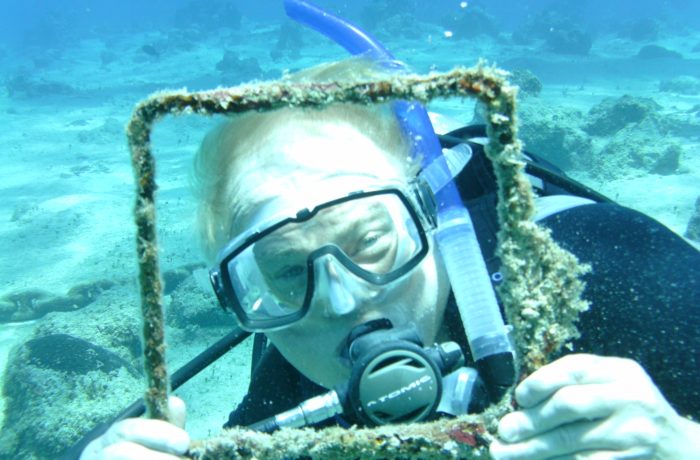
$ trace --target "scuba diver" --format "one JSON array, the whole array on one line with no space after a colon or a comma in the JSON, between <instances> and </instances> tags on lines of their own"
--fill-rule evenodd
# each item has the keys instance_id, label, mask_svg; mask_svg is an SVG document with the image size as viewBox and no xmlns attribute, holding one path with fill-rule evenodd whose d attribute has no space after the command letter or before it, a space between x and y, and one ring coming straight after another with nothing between
<instances>
[{"instance_id":1,"label":"scuba diver","mask_svg":"<svg viewBox=\"0 0 700 460\"><path fill-rule=\"evenodd\" d=\"M322 110L293 108L232 116L207 134L195 159L201 241L212 266L210 279L221 306L233 313L241 329L256 333L257 356L248 393L224 426L245 426L268 432L284 427L376 425L426 420L481 411L518 381L515 352L494 289L502 280L496 249L496 182L491 166L483 153L484 127L470 126L437 136L426 111L418 103L400 102L371 106L332 104ZM577 323L582 334L561 357L518 382L515 392L518 409L502 418L489 452L496 459L597 458L698 459L700 426L687 417L700 417L700 253L685 240L647 216L618 205L573 180L537 156L526 153L527 167L538 195L536 221L550 229L556 242L590 265L584 296L591 305ZM360 57L299 72L289 78L303 83L385 75L401 67L385 49L361 30L300 0L284 1L290 17L317 29ZM172 423L134 418L117 422L83 451L82 459L137 458L175 458L188 450L184 402L171 396Z\"/></svg>"}]
</instances>

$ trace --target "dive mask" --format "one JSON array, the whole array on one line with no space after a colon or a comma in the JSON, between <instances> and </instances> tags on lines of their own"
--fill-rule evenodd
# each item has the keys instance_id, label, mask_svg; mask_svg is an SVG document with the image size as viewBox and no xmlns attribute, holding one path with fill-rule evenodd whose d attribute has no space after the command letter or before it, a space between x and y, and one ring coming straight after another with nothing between
<instances>
[{"instance_id":1,"label":"dive mask","mask_svg":"<svg viewBox=\"0 0 700 460\"><path fill-rule=\"evenodd\" d=\"M415 181L406 187L391 186L370 190L355 191L323 203L282 213L274 212L231 241L220 253L216 267L210 271L210 279L222 307L233 311L243 329L251 331L263 331L282 328L303 318L317 299L343 306L359 299L380 297L383 287L407 274L424 259L429 250L427 230L434 226L434 209L423 181Z\"/></svg>"}]
</instances>

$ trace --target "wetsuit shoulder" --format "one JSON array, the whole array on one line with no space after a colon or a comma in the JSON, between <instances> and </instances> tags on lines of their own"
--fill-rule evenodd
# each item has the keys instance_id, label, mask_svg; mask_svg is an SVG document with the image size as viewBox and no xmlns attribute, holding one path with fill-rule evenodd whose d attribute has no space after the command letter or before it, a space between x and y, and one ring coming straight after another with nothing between
<instances>
[{"instance_id":1,"label":"wetsuit shoulder","mask_svg":"<svg viewBox=\"0 0 700 460\"><path fill-rule=\"evenodd\" d=\"M551 229L554 239L584 262L591 264L593 270L585 277L586 285L584 296L591 304L591 308L581 315L579 326L583 336L574 343L574 351L626 357L636 360L645 368L668 399L681 414L700 416L700 253L682 238L655 220L639 212L614 204L592 204L575 207L548 217L540 222Z\"/></svg>"}]
</instances>

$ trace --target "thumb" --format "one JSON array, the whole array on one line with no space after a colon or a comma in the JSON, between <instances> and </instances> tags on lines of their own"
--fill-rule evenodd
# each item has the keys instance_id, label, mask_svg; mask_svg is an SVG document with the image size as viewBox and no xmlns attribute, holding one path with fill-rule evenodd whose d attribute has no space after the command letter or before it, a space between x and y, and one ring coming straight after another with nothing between
<instances>
[{"instance_id":1,"label":"thumb","mask_svg":"<svg viewBox=\"0 0 700 460\"><path fill-rule=\"evenodd\" d=\"M169 396L168 401L168 407L171 419L170 422L180 428L184 429L186 420L186 406L183 400L176 396Z\"/></svg>"}]
</instances>

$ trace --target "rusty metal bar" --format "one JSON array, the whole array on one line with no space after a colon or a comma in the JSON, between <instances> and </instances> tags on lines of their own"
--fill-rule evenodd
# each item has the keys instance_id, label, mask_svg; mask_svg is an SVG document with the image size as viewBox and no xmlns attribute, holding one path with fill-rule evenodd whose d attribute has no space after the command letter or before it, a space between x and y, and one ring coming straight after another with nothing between
<instances>
[{"instance_id":1,"label":"rusty metal bar","mask_svg":"<svg viewBox=\"0 0 700 460\"><path fill-rule=\"evenodd\" d=\"M579 277L588 269L554 242L547 231L532 222L534 203L531 187L523 172L516 122L516 88L505 82L505 73L495 68L479 65L470 69L460 68L442 74L395 76L379 81L294 84L281 81L191 93L184 91L158 93L138 104L127 129L137 187L135 214L139 262L148 389L146 395L147 411L153 418L167 419L167 397L168 383L163 332L162 290L158 262L155 211L155 162L150 148L151 130L155 122L166 115L193 114L210 115L272 110L286 106L320 108L333 102L372 104L398 99L426 102L436 98L455 97L474 97L486 106L488 142L486 153L493 164L498 183L499 249L505 281L499 291L509 324L513 324L522 373L528 373L546 363L561 346L578 335L574 322L588 304L580 298L584 286ZM190 450L191 457L204 459L257 458L274 459L303 457L344 459L355 458L484 458L499 418L513 408L509 393L502 401L481 414L422 424L388 426L372 429L282 430L271 435L240 429L231 430L218 437L193 443Z\"/></svg>"}]
</instances>

